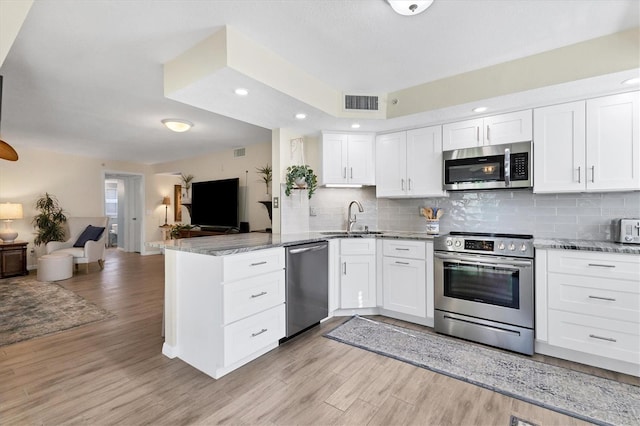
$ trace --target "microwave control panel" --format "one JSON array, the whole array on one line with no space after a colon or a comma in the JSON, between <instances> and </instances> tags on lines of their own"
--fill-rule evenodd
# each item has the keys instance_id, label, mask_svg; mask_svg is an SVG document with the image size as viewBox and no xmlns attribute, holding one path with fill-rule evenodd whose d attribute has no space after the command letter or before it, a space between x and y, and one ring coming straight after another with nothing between
<instances>
[{"instance_id":1,"label":"microwave control panel","mask_svg":"<svg viewBox=\"0 0 640 426\"><path fill-rule=\"evenodd\" d=\"M528 153L515 153L510 155L511 167L511 180L529 180L529 168Z\"/></svg>"}]
</instances>

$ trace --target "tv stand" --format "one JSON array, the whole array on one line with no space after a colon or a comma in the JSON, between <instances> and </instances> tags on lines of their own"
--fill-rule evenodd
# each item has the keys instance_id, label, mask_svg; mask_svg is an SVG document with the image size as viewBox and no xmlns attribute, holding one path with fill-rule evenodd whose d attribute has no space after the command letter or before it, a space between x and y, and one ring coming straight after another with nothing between
<instances>
[{"instance_id":1,"label":"tv stand","mask_svg":"<svg viewBox=\"0 0 640 426\"><path fill-rule=\"evenodd\" d=\"M192 229L190 230L179 230L179 238L187 238L200 237L209 236L224 235L229 232L212 231L202 230L196 230Z\"/></svg>"}]
</instances>

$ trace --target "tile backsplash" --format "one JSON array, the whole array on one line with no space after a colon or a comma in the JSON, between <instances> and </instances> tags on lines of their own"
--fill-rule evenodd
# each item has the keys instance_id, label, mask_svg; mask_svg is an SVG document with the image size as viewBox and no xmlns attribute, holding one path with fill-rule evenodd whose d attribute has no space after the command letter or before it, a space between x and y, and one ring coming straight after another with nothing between
<instances>
[{"instance_id":1,"label":"tile backsplash","mask_svg":"<svg viewBox=\"0 0 640 426\"><path fill-rule=\"evenodd\" d=\"M640 218L640 192L583 193L567 194L535 194L529 189L450 192L448 197L421 199L375 199L375 186L360 189L319 188L310 202L311 211L317 215L310 217L309 225L310 231L345 229L348 203L354 199L362 202L365 212L357 214L357 223L354 229L361 229L363 225L368 225L370 229L425 232L425 219L419 216L419 207L432 206L443 209L445 213L440 222L440 233L455 231L504 232L530 234L540 238L545 237L611 241L614 237L616 218Z\"/></svg>"}]
</instances>

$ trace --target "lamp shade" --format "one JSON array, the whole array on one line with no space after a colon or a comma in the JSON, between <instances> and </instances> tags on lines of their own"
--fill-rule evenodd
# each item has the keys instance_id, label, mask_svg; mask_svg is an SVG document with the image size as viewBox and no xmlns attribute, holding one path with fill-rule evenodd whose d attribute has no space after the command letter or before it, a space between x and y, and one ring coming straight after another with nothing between
<instances>
[{"instance_id":1,"label":"lamp shade","mask_svg":"<svg viewBox=\"0 0 640 426\"><path fill-rule=\"evenodd\" d=\"M163 199L162 204L166 206L171 205L170 197L169 196L165 196Z\"/></svg>"},{"instance_id":2,"label":"lamp shade","mask_svg":"<svg viewBox=\"0 0 640 426\"><path fill-rule=\"evenodd\" d=\"M6 220L23 219L23 208L22 204L16 203L10 203L0 203L0 220Z\"/></svg>"}]
</instances>

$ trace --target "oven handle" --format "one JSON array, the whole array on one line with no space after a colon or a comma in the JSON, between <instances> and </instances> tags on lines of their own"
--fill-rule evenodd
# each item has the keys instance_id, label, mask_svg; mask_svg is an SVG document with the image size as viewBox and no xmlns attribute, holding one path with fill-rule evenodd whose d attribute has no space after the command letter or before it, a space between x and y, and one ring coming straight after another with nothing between
<instances>
[{"instance_id":1,"label":"oven handle","mask_svg":"<svg viewBox=\"0 0 640 426\"><path fill-rule=\"evenodd\" d=\"M532 260L508 260L509 263L501 263L497 262L493 263L481 262L476 259L472 257L458 256L447 255L438 253L434 253L434 256L439 259L451 261L456 263L477 266L502 267L532 267L533 265Z\"/></svg>"}]
</instances>

